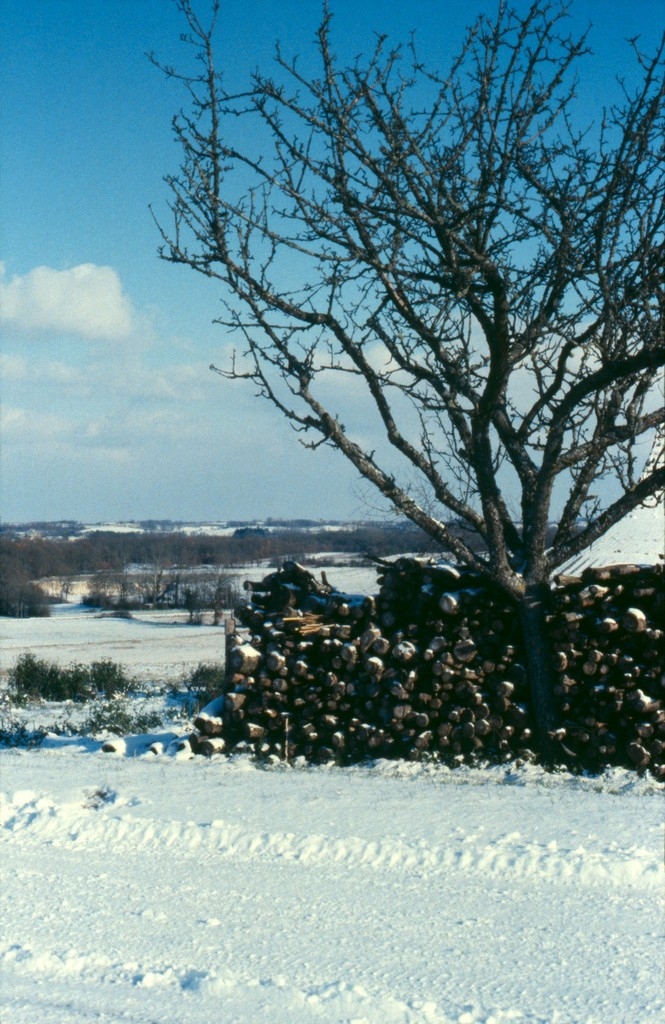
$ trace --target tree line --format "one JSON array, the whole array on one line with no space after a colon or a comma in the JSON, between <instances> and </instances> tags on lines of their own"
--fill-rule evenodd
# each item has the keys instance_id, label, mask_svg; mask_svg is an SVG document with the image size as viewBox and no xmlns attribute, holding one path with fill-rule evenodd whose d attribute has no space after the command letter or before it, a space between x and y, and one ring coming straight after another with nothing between
<instances>
[{"instance_id":1,"label":"tree line","mask_svg":"<svg viewBox=\"0 0 665 1024\"><path fill-rule=\"evenodd\" d=\"M239 526L231 535L191 535L178 532L151 532L128 534L105 531L92 532L71 540L6 534L0 537L0 615L26 616L46 613L47 600L38 583L50 577L60 577L66 592L66 580L93 573L96 581L91 584L91 598L101 605L109 604L113 595L126 605L159 603L168 589L172 603L195 607L218 591L223 574L215 570L268 561L277 563L284 558L307 559L314 554L335 552L383 557L409 550L436 552L430 541L421 531L407 523L370 524L335 530L269 530ZM207 574L198 573L198 583L187 570L200 570L206 566ZM128 567L144 566L144 571L127 575Z\"/></svg>"}]
</instances>

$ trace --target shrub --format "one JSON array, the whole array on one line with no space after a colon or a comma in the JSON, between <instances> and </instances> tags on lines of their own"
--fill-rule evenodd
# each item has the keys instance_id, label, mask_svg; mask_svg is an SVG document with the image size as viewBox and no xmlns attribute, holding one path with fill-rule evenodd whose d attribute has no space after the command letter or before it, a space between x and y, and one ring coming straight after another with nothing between
<instances>
[{"instance_id":1,"label":"shrub","mask_svg":"<svg viewBox=\"0 0 665 1024\"><path fill-rule=\"evenodd\" d=\"M42 699L55 701L74 700L84 700L91 696L91 691L86 685L85 674L79 665L64 669L37 657L29 652L20 655L9 674L9 684L19 701L29 699Z\"/></svg>"},{"instance_id":2,"label":"shrub","mask_svg":"<svg viewBox=\"0 0 665 1024\"><path fill-rule=\"evenodd\" d=\"M225 671L222 665L207 663L199 663L189 677L185 678L179 689L180 694L183 687L187 695L183 705L183 713L192 716L223 691L225 679Z\"/></svg>"},{"instance_id":3,"label":"shrub","mask_svg":"<svg viewBox=\"0 0 665 1024\"><path fill-rule=\"evenodd\" d=\"M114 616L128 618L132 617L131 612L140 609L141 603L136 597L126 596L118 596L91 585L83 596L81 602L85 607L97 608L107 611L113 612Z\"/></svg>"},{"instance_id":4,"label":"shrub","mask_svg":"<svg viewBox=\"0 0 665 1024\"><path fill-rule=\"evenodd\" d=\"M185 685L188 690L207 700L219 695L224 688L225 676L225 670L222 665L207 663L199 663L190 676Z\"/></svg>"},{"instance_id":5,"label":"shrub","mask_svg":"<svg viewBox=\"0 0 665 1024\"><path fill-rule=\"evenodd\" d=\"M88 716L79 727L77 731L82 735L96 735L100 733L112 733L117 735L138 734L146 733L163 725L162 718L158 712L146 710L145 705L136 702L123 699L106 699L94 703Z\"/></svg>"},{"instance_id":6,"label":"shrub","mask_svg":"<svg viewBox=\"0 0 665 1024\"><path fill-rule=\"evenodd\" d=\"M9 686L18 702L33 699L40 699L58 702L71 700L79 703L101 694L111 697L129 692L132 684L122 667L108 660L94 662L89 667L79 664L61 667L38 658L30 652L22 653L9 673Z\"/></svg>"},{"instance_id":7,"label":"shrub","mask_svg":"<svg viewBox=\"0 0 665 1024\"><path fill-rule=\"evenodd\" d=\"M90 683L95 693L104 694L108 699L120 694L125 694L133 690L133 683L122 666L107 659L102 659L101 661L93 662L90 667Z\"/></svg>"},{"instance_id":8,"label":"shrub","mask_svg":"<svg viewBox=\"0 0 665 1024\"><path fill-rule=\"evenodd\" d=\"M31 728L24 722L15 717L3 714L0 717L0 746L11 747L28 747L39 746L43 741L47 732L42 728Z\"/></svg>"}]
</instances>

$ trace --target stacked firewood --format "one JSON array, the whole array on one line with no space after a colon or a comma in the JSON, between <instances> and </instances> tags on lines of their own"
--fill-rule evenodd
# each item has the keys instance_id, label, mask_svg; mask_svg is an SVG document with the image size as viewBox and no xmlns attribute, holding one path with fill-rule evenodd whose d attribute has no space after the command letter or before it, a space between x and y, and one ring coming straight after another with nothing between
<instances>
[{"instance_id":1,"label":"stacked firewood","mask_svg":"<svg viewBox=\"0 0 665 1024\"><path fill-rule=\"evenodd\" d=\"M500 591L467 570L411 557L384 564L378 593L372 597L343 594L292 561L262 580L245 584L252 597L236 614L242 629L232 637L227 654L227 692L196 717L191 749L202 754L249 748L264 756L348 763L370 757L421 759L429 755L451 762L487 760L493 762L533 757L535 748L526 673L515 604ZM556 735L563 760L587 768L626 763L662 772L665 719L657 692L663 681L663 644L653 620L660 609L657 573L637 570L609 583L588 576L555 589L550 623L563 725Z\"/></svg>"},{"instance_id":2,"label":"stacked firewood","mask_svg":"<svg viewBox=\"0 0 665 1024\"><path fill-rule=\"evenodd\" d=\"M556 689L562 720L557 736L565 752L586 769L596 770L606 764L631 764L639 768L649 767L659 777L665 777L665 635L661 626L665 621L664 567L640 567L633 565L619 565L605 568L585 570L579 579L558 578L553 594L553 610L549 618L555 668L559 674Z\"/></svg>"},{"instance_id":3,"label":"stacked firewood","mask_svg":"<svg viewBox=\"0 0 665 1024\"><path fill-rule=\"evenodd\" d=\"M300 755L315 761L354 761L366 756L420 758L429 752L460 759L478 756L503 760L528 751L532 743L523 657L512 636L515 610L503 595L451 566L404 558L385 567L378 595L372 597L343 594L292 562L258 583L246 583L252 600L236 612L243 629L228 652L228 688L223 701L197 718L193 745L205 752L251 744L259 753L291 758Z\"/></svg>"}]
</instances>

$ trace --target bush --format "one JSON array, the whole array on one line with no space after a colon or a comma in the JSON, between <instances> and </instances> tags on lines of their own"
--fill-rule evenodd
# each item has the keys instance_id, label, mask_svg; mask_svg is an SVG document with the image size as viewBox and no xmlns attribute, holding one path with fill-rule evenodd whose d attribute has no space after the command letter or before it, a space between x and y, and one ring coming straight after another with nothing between
<instances>
[{"instance_id":1,"label":"bush","mask_svg":"<svg viewBox=\"0 0 665 1024\"><path fill-rule=\"evenodd\" d=\"M89 735L93 736L102 733L112 733L116 735L142 734L163 726L162 717L156 712L147 710L139 703L122 699L106 699L95 703L92 707L88 716L76 731L83 735Z\"/></svg>"},{"instance_id":2,"label":"bush","mask_svg":"<svg viewBox=\"0 0 665 1024\"><path fill-rule=\"evenodd\" d=\"M222 692L225 680L225 670L222 665L206 663L199 663L185 683L186 687L189 691L207 699L217 696Z\"/></svg>"},{"instance_id":3,"label":"bush","mask_svg":"<svg viewBox=\"0 0 665 1024\"><path fill-rule=\"evenodd\" d=\"M225 671L222 665L208 663L199 663L189 677L185 678L181 685L188 695L183 704L183 712L191 716L197 713L208 703L223 692L225 678ZM179 688L181 694L183 689Z\"/></svg>"},{"instance_id":4,"label":"bush","mask_svg":"<svg viewBox=\"0 0 665 1024\"><path fill-rule=\"evenodd\" d=\"M86 685L85 673L75 665L65 670L40 658L29 652L21 655L9 673L9 684L18 700L41 699L56 701L73 700L84 700L91 696L91 691Z\"/></svg>"},{"instance_id":5,"label":"bush","mask_svg":"<svg viewBox=\"0 0 665 1024\"><path fill-rule=\"evenodd\" d=\"M101 661L93 662L90 667L90 681L95 694L104 694L108 699L120 694L125 694L131 691L134 687L132 680L128 676L122 666L107 659L102 659Z\"/></svg>"},{"instance_id":6,"label":"bush","mask_svg":"<svg viewBox=\"0 0 665 1024\"><path fill-rule=\"evenodd\" d=\"M18 701L38 699L60 702L69 700L81 702L103 694L109 697L127 693L132 688L132 683L121 666L107 660L92 663L89 667L79 664L61 667L38 658L30 652L24 652L9 672L9 686Z\"/></svg>"},{"instance_id":7,"label":"bush","mask_svg":"<svg viewBox=\"0 0 665 1024\"><path fill-rule=\"evenodd\" d=\"M119 617L132 618L131 612L141 609L141 603L138 598L129 596L119 596L102 589L98 589L91 585L83 596L81 602L84 606L112 612Z\"/></svg>"},{"instance_id":8,"label":"bush","mask_svg":"<svg viewBox=\"0 0 665 1024\"><path fill-rule=\"evenodd\" d=\"M0 714L0 746L9 747L28 747L38 746L42 743L46 735L46 731L41 728L33 729L17 718L4 714Z\"/></svg>"}]
</instances>

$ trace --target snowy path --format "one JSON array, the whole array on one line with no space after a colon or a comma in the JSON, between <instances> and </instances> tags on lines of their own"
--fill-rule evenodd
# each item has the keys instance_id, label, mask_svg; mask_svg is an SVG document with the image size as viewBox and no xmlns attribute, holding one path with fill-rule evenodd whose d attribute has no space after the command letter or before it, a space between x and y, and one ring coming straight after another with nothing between
<instances>
[{"instance_id":1,"label":"snowy path","mask_svg":"<svg viewBox=\"0 0 665 1024\"><path fill-rule=\"evenodd\" d=\"M3 1018L13 1023L192 1024L210 1020L241 1024L471 1024L516 1021L526 1024L652 1024L665 1012L662 996L662 802L655 785L617 772L611 782L565 780L535 773L429 771L395 764L355 769L259 770L246 761L182 761L164 757L122 758L71 747L1 753L3 901L0 957Z\"/></svg>"}]
</instances>

